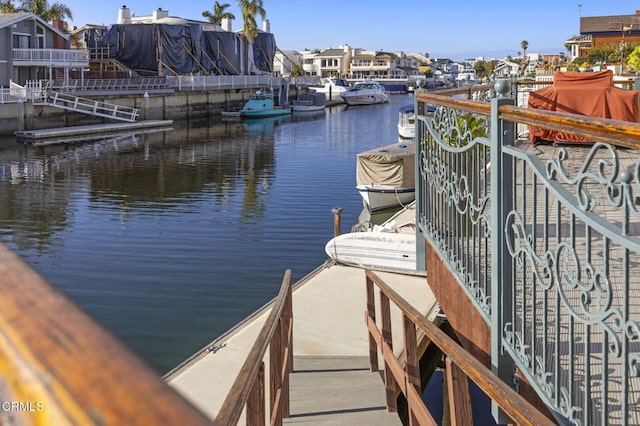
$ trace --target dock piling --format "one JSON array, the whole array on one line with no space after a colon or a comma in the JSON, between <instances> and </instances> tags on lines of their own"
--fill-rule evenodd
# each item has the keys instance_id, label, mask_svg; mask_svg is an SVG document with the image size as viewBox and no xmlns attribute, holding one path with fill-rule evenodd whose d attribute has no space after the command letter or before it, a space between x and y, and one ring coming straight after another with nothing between
<instances>
[{"instance_id":1,"label":"dock piling","mask_svg":"<svg viewBox=\"0 0 640 426\"><path fill-rule=\"evenodd\" d=\"M338 207L339 208L333 208L332 210L334 222L334 237L336 237L341 234L341 214L343 209Z\"/></svg>"}]
</instances>

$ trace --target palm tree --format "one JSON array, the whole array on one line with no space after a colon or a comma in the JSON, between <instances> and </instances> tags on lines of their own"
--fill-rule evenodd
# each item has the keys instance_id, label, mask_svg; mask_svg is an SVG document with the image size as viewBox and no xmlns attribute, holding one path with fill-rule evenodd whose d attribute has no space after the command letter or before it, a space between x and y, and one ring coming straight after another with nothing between
<instances>
[{"instance_id":1,"label":"palm tree","mask_svg":"<svg viewBox=\"0 0 640 426\"><path fill-rule=\"evenodd\" d=\"M0 13L15 13L19 11L19 9L14 5L12 0L7 0L3 1L0 1Z\"/></svg>"},{"instance_id":2,"label":"palm tree","mask_svg":"<svg viewBox=\"0 0 640 426\"><path fill-rule=\"evenodd\" d=\"M526 56L526 51L528 47L528 41L524 40L521 41L521 46L523 50L523 56Z\"/></svg>"},{"instance_id":3,"label":"palm tree","mask_svg":"<svg viewBox=\"0 0 640 426\"><path fill-rule=\"evenodd\" d=\"M231 13L224 10L231 6L227 3L221 4L215 0L213 8L213 14L208 11L203 11L202 16L207 18L209 22L217 25L221 25L224 19L229 19L233 20L236 17Z\"/></svg>"},{"instance_id":4,"label":"palm tree","mask_svg":"<svg viewBox=\"0 0 640 426\"><path fill-rule=\"evenodd\" d=\"M244 23L243 26L243 32L249 43L253 43L259 32L255 17L258 14L264 20L266 17L266 12L263 6L263 0L238 0L238 4L241 10Z\"/></svg>"},{"instance_id":5,"label":"palm tree","mask_svg":"<svg viewBox=\"0 0 640 426\"><path fill-rule=\"evenodd\" d=\"M72 19L72 13L69 7L62 3L54 3L50 5L48 4L47 0L22 0L22 4L20 10L25 12L29 12L39 16L45 20L48 21L67 18Z\"/></svg>"},{"instance_id":6,"label":"palm tree","mask_svg":"<svg viewBox=\"0 0 640 426\"><path fill-rule=\"evenodd\" d=\"M238 0L238 4L241 10L243 21L243 31L247 44L245 51L245 63L247 67L246 71L249 72L248 66L249 50L252 50L252 45L259 32L255 17L257 14L264 20L266 17L266 12L263 6L263 0Z\"/></svg>"}]
</instances>

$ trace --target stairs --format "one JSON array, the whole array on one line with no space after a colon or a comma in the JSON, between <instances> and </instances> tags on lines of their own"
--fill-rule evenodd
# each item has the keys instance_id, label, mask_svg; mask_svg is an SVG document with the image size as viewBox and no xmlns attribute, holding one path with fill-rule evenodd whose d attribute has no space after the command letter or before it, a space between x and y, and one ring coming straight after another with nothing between
<instances>
[{"instance_id":1,"label":"stairs","mask_svg":"<svg viewBox=\"0 0 640 426\"><path fill-rule=\"evenodd\" d=\"M43 94L39 100L34 98L33 101L34 105L46 105L85 114L128 122L135 122L139 115L139 110L135 108L125 107L114 104L79 97L59 92L51 91Z\"/></svg>"}]
</instances>

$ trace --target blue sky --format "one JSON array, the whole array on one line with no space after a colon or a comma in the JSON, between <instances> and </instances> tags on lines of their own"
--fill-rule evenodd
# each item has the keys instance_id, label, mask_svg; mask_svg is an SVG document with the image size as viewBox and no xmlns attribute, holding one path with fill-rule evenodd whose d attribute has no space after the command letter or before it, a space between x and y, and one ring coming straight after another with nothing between
<instances>
[{"instance_id":1,"label":"blue sky","mask_svg":"<svg viewBox=\"0 0 640 426\"><path fill-rule=\"evenodd\" d=\"M460 0L456 1L408 0L402 1L264 0L263 4L278 46L282 50L322 49L347 44L353 47L374 50L428 53L433 57L447 57L455 59L482 55L500 57L507 55L516 56L521 49L521 40L528 40L528 53L553 53L566 52L564 45L565 40L579 33L579 16L631 15L640 4L629 0L541 0L525 3L515 0L474 1ZM160 6L172 16L200 20L202 11L213 9L214 1L204 0L138 0L130 2L123 0L103 0L92 2L85 0L57 0L69 6L73 13L71 25L98 24L110 25L116 22L119 8L124 4L136 15L149 15ZM231 5L226 10L237 16L232 26L235 31L243 26L236 0L221 0Z\"/></svg>"}]
</instances>

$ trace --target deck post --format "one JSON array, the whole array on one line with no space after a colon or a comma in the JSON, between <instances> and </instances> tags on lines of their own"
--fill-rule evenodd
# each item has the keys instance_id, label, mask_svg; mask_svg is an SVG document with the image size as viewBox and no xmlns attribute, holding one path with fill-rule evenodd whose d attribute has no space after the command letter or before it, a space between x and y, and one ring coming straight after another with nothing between
<instances>
[{"instance_id":1,"label":"deck post","mask_svg":"<svg viewBox=\"0 0 640 426\"><path fill-rule=\"evenodd\" d=\"M340 236L341 232L341 214L343 209L341 208L333 208L332 210L334 222L334 237Z\"/></svg>"},{"instance_id":2,"label":"deck post","mask_svg":"<svg viewBox=\"0 0 640 426\"><path fill-rule=\"evenodd\" d=\"M515 136L513 123L499 119L501 105L515 105L514 99L506 97L511 87L508 80L500 80L494 84L498 97L491 100L491 148L490 152L491 164L491 228L492 232L491 239L491 360L492 371L503 381L512 387L514 382L515 366L513 359L503 350L502 344L503 332L505 325L512 322L510 301L512 300L512 260L505 258L508 251L506 241L504 237L507 214L512 210L513 201L512 196L513 175L511 162L505 160L503 153L503 146L513 145ZM495 419L498 424L510 423L511 419L492 401L492 412Z\"/></svg>"},{"instance_id":3,"label":"deck post","mask_svg":"<svg viewBox=\"0 0 640 426\"><path fill-rule=\"evenodd\" d=\"M380 290L380 305L382 328L382 341L388 345L391 349L391 353L383 357L384 361L384 373L387 408L389 412L397 412L396 389L396 381L391 371L390 366L386 360L387 356L391 357L395 355L393 353L392 330L391 326L390 303L389 298Z\"/></svg>"},{"instance_id":4,"label":"deck post","mask_svg":"<svg viewBox=\"0 0 640 426\"><path fill-rule=\"evenodd\" d=\"M265 419L265 406L264 383L265 377L264 372L264 362L262 362L259 369L258 373L254 379L254 382L246 406L246 422L247 426L255 426L264 425Z\"/></svg>"},{"instance_id":5,"label":"deck post","mask_svg":"<svg viewBox=\"0 0 640 426\"><path fill-rule=\"evenodd\" d=\"M420 395L421 392L421 383L420 372L418 364L416 326L406 314L403 314L403 327L404 345L406 360L405 369L407 380L407 386L413 386ZM413 405L409 398L407 398L409 425L418 425L419 423L413 413Z\"/></svg>"},{"instance_id":6,"label":"deck post","mask_svg":"<svg viewBox=\"0 0 640 426\"><path fill-rule=\"evenodd\" d=\"M282 425L282 417L281 406L279 406L282 396L282 369L283 363L281 345L281 337L282 335L280 330L281 324L281 320L278 320L274 333L269 345L270 373L270 412L271 424L278 425Z\"/></svg>"},{"instance_id":7,"label":"deck post","mask_svg":"<svg viewBox=\"0 0 640 426\"><path fill-rule=\"evenodd\" d=\"M375 301L374 287L372 279L366 273L366 299L367 307L366 318L370 318L374 324L376 320ZM378 359L378 350L376 341L370 331L369 334L369 354L370 368L371 372L375 372L379 370Z\"/></svg>"}]
</instances>

